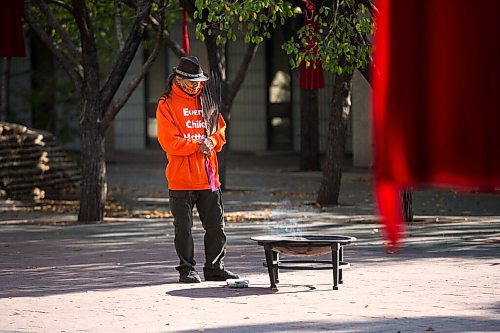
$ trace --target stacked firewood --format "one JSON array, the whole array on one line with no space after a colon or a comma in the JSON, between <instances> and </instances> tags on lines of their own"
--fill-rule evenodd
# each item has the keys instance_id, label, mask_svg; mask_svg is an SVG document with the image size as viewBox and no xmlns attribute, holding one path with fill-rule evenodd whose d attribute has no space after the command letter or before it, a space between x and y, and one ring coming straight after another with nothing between
<instances>
[{"instance_id":1,"label":"stacked firewood","mask_svg":"<svg viewBox=\"0 0 500 333\"><path fill-rule=\"evenodd\" d=\"M32 199L36 200L48 197L56 197L68 192L75 191L79 188L81 178L79 166L58 146L54 137L51 133L33 129L13 123L0 122L0 197L21 200Z\"/></svg>"}]
</instances>

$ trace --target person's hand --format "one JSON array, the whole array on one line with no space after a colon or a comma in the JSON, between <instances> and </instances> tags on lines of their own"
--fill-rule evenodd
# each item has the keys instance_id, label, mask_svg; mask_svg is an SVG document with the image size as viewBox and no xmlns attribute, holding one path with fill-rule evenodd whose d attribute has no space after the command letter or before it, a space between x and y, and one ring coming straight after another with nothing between
<instances>
[{"instance_id":1,"label":"person's hand","mask_svg":"<svg viewBox=\"0 0 500 333\"><path fill-rule=\"evenodd\" d=\"M198 151L201 153L208 155L212 155L211 154L214 148L214 146L213 141L208 138L204 138L206 139L200 140L200 147Z\"/></svg>"}]
</instances>

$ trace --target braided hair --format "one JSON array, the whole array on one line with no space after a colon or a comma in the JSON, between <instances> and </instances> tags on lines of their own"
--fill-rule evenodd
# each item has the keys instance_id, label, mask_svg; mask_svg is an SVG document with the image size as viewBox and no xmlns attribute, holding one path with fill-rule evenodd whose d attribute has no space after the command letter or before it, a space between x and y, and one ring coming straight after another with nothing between
<instances>
[{"instance_id":1,"label":"braided hair","mask_svg":"<svg viewBox=\"0 0 500 333\"><path fill-rule=\"evenodd\" d=\"M176 75L176 73L174 72L172 73L171 73L167 80L167 87L164 93L160 96L160 100L165 99L169 96L172 90L172 86L174 82Z\"/></svg>"}]
</instances>

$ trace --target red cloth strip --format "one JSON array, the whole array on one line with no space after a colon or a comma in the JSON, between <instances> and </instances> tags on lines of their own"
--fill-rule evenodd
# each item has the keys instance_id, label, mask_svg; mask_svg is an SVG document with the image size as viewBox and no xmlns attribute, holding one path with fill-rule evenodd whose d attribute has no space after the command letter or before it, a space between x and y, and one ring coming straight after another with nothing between
<instances>
[{"instance_id":1,"label":"red cloth strip","mask_svg":"<svg viewBox=\"0 0 500 333\"><path fill-rule=\"evenodd\" d=\"M315 62L311 62L308 67L304 61L302 61L299 68L299 87L302 89L317 89L324 88L325 85L324 80L324 76L321 59ZM310 25L316 33L319 33L319 29L314 21L314 18L317 13L316 8L312 0L306 0L306 8L304 14L304 25ZM306 39L307 44L304 46L304 50L313 54L316 54L317 50L317 37Z\"/></svg>"},{"instance_id":2,"label":"red cloth strip","mask_svg":"<svg viewBox=\"0 0 500 333\"><path fill-rule=\"evenodd\" d=\"M10 0L2 2L2 8L0 12L0 57L25 57L26 55L21 17L24 0Z\"/></svg>"},{"instance_id":3,"label":"red cloth strip","mask_svg":"<svg viewBox=\"0 0 500 333\"><path fill-rule=\"evenodd\" d=\"M491 189L500 186L500 105L497 100L500 72L500 35L497 30L500 19L500 2L496 0L478 0L472 5L466 0L445 0L433 1L411 0L378 0L377 5L379 12L376 18L377 29L375 39L373 100L374 156L376 191L380 214L387 231L387 237L393 246L400 241L402 220L401 207L394 202L395 196L402 188L423 185L480 189Z\"/></svg>"},{"instance_id":4,"label":"red cloth strip","mask_svg":"<svg viewBox=\"0 0 500 333\"><path fill-rule=\"evenodd\" d=\"M187 55L189 55L190 51L190 46L188 30L187 21L187 11L186 9L182 9L182 47Z\"/></svg>"}]
</instances>

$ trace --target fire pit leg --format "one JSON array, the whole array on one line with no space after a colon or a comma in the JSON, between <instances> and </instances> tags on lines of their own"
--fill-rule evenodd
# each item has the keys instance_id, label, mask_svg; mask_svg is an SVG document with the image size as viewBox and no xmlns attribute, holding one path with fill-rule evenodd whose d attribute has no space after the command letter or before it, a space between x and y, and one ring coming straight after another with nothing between
<instances>
[{"instance_id":1,"label":"fire pit leg","mask_svg":"<svg viewBox=\"0 0 500 333\"><path fill-rule=\"evenodd\" d=\"M333 290L338 290L339 278L339 251L340 245L337 243L333 243L331 246L332 258L333 278Z\"/></svg>"},{"instance_id":2,"label":"fire pit leg","mask_svg":"<svg viewBox=\"0 0 500 333\"><path fill-rule=\"evenodd\" d=\"M343 247L341 244L339 247L339 284L343 284L343 271L341 267L340 269L342 262L343 264Z\"/></svg>"},{"instance_id":3,"label":"fire pit leg","mask_svg":"<svg viewBox=\"0 0 500 333\"><path fill-rule=\"evenodd\" d=\"M277 271L277 265L275 268L273 260L274 255L272 249L272 247L268 244L264 245L264 246L266 261L267 266L270 279L271 286L271 289L276 289ZM276 271L276 276L275 274Z\"/></svg>"}]
</instances>

